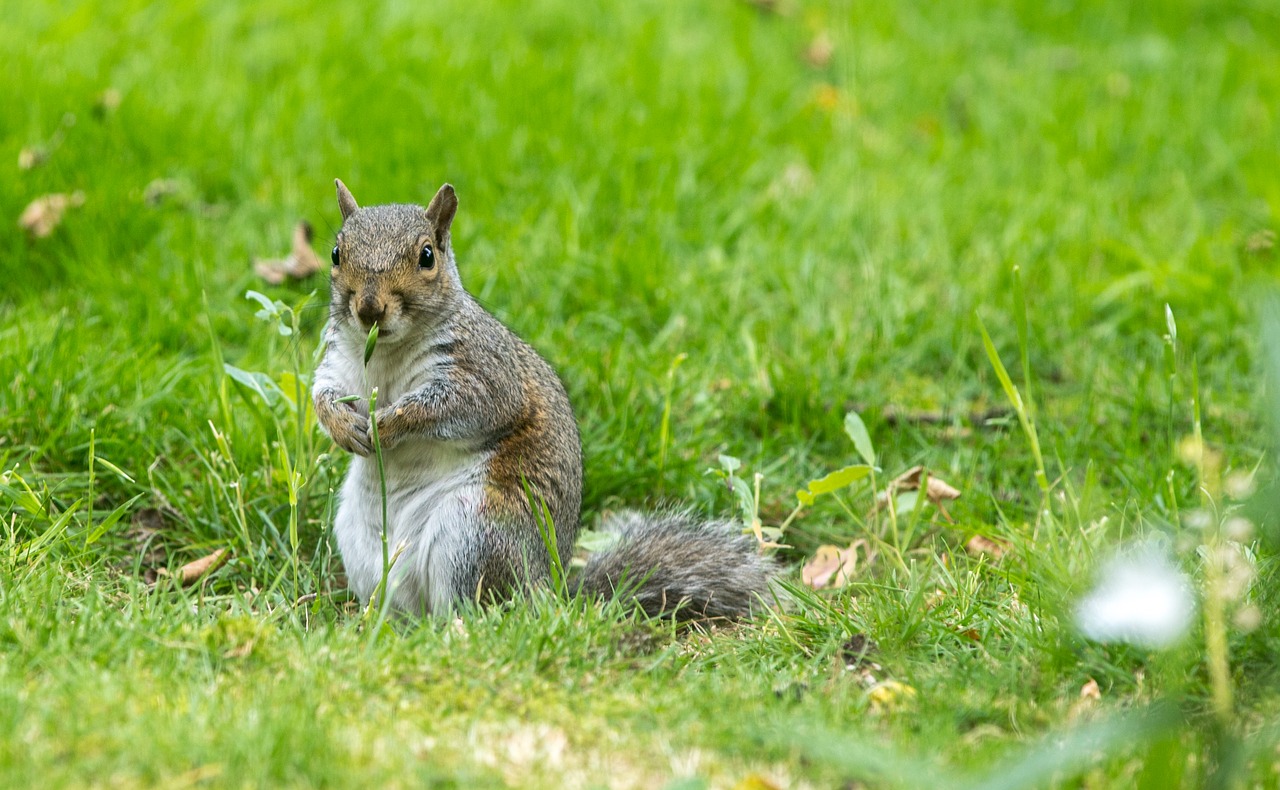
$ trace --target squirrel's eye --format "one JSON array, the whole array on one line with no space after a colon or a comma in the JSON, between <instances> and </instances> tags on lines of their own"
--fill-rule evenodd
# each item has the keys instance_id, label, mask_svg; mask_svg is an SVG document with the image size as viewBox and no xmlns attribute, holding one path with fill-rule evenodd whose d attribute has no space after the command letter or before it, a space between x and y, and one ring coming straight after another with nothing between
<instances>
[{"instance_id":1,"label":"squirrel's eye","mask_svg":"<svg viewBox=\"0 0 1280 790\"><path fill-rule=\"evenodd\" d=\"M336 244L332 249L331 254L331 258L332 262L335 267L340 264L340 260L339 249Z\"/></svg>"},{"instance_id":2,"label":"squirrel's eye","mask_svg":"<svg viewBox=\"0 0 1280 790\"><path fill-rule=\"evenodd\" d=\"M430 245L425 245L420 252L419 264L422 269L429 269L433 268L435 264L433 251Z\"/></svg>"}]
</instances>

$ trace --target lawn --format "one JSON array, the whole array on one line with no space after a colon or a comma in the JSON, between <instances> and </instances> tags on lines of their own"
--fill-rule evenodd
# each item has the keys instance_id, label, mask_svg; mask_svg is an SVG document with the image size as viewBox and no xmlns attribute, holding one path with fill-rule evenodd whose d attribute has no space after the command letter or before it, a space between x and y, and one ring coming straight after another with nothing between
<instances>
[{"instance_id":1,"label":"lawn","mask_svg":"<svg viewBox=\"0 0 1280 790\"><path fill-rule=\"evenodd\" d=\"M1273 2L987 3L710 2L334 4L262 3L13 3L0 18L6 107L0 133L0 603L0 785L16 787L1075 787L1280 787L1280 634L1272 376L1279 376L1280 10ZM452 234L464 283L559 369L578 413L586 458L585 525L609 510L671 502L785 529L776 606L752 622L679 629L625 609L545 594L455 620L373 628L346 592L331 535L334 492L348 460L317 428L305 394L326 315L328 250L339 223L332 179L341 176L362 203L425 202L448 180L461 198ZM1162 647L1085 637L1075 613L1114 553L1150 545L1195 591L1196 612L1186 633ZM325 266L310 278L269 285L253 261L284 256L302 219ZM942 510L907 490L875 506L888 481L918 464L962 492ZM798 509L797 489L870 456L878 470ZM32 200L67 195L45 236L17 224ZM846 572L816 591L803 567L840 549ZM181 567L221 549L225 563L182 587Z\"/></svg>"}]
</instances>

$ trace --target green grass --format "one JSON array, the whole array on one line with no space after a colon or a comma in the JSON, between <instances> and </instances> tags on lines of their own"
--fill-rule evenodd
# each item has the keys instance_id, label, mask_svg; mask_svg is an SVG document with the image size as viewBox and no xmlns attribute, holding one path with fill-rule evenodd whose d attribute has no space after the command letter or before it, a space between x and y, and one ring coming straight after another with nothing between
<instances>
[{"instance_id":1,"label":"green grass","mask_svg":"<svg viewBox=\"0 0 1280 790\"><path fill-rule=\"evenodd\" d=\"M11 786L675 786L1010 786L1274 786L1280 621L1270 496L1236 502L1177 450L1195 430L1193 400L1221 471L1273 479L1261 323L1280 251L1280 15L1272 3L782 3L778 14L742 2L620 3L604 10L562 0L512 7L461 2L326 6L278 0L256 4L31 3L0 15L6 110L0 120L0 218L0 408L0 554L0 784ZM856 407L876 444L879 483L919 463L964 491L947 524L932 511L901 516L902 564L886 548L837 593L803 591L797 568L818 546L892 534L866 517L873 496L866 480L807 509L786 532L789 597L774 615L740 627L678 633L613 609L541 598L464 619L369 634L339 594L340 563L328 541L333 493L346 459L283 399L268 405L223 370L308 373L324 317L325 279L269 289L252 274L251 259L284 254L294 222L310 220L321 257L337 224L333 177L341 176L362 203L427 200L448 179L462 199L453 234L465 283L560 369L577 409L586 452L585 520L616 507L679 499L710 513L738 512L736 495L708 470L726 453L764 474L759 511L767 527L783 521L806 482L858 460L842 421ZM1206 489L1219 515L1245 508L1258 525L1257 577L1244 599L1263 612L1259 628L1226 625L1233 710L1215 713L1205 625L1168 652L1086 642L1073 627L1070 609L1108 548L1147 531L1164 531L1200 587L1208 577L1195 548L1217 539L1194 525ZM987 357L977 315L1033 413L1052 491L1042 500L1032 450ZM86 198L48 239L30 239L12 223L33 198L80 189ZM223 546L233 559L198 588L146 587L148 569L177 566ZM916 690L885 705L841 655L854 633L878 643L872 675ZM317 290L290 337L256 318L251 288L291 306ZM1009 541L1003 559L971 558L962 547L973 533ZM142 547L130 525L158 509L164 528ZM802 56L824 30L835 55L817 67ZM172 179L176 192L155 206L143 199L154 179ZM49 145L43 165L19 171L20 148ZM1015 266L1024 282L1028 330L1020 347ZM889 418L887 410L944 413L941 423ZM121 91L118 110L93 112L105 88ZM302 475L292 545L290 472ZM1178 322L1176 348L1166 342L1166 304ZM1102 699L1078 701L1091 678Z\"/></svg>"}]
</instances>

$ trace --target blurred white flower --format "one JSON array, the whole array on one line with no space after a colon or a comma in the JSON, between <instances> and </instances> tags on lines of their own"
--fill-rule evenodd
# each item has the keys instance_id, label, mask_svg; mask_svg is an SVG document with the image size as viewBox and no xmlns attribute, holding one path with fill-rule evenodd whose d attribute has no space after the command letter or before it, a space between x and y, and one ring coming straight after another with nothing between
<instances>
[{"instance_id":1,"label":"blurred white flower","mask_svg":"<svg viewBox=\"0 0 1280 790\"><path fill-rule=\"evenodd\" d=\"M1076 605L1076 622L1082 633L1090 639L1101 642L1124 642L1147 648L1162 648L1170 646L1184 636L1190 627L1195 610L1195 601L1190 580L1170 559L1167 549L1159 542L1149 541L1132 547L1113 558L1102 567L1097 586Z\"/></svg>"}]
</instances>

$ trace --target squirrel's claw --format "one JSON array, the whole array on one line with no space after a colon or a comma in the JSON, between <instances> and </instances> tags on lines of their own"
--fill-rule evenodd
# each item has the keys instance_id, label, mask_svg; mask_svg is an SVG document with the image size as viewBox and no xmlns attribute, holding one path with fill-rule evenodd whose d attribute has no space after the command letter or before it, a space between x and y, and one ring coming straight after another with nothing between
<instances>
[{"instance_id":1,"label":"squirrel's claw","mask_svg":"<svg viewBox=\"0 0 1280 790\"><path fill-rule=\"evenodd\" d=\"M362 456L372 455L373 447L369 434L369 420L348 404L338 404L331 398L317 398L317 416L321 425L339 447L347 451Z\"/></svg>"},{"instance_id":2,"label":"squirrel's claw","mask_svg":"<svg viewBox=\"0 0 1280 790\"><path fill-rule=\"evenodd\" d=\"M348 437L350 446L342 445L347 450L363 457L373 455L373 445L371 437L368 418L356 414L354 423Z\"/></svg>"},{"instance_id":3,"label":"squirrel's claw","mask_svg":"<svg viewBox=\"0 0 1280 790\"><path fill-rule=\"evenodd\" d=\"M376 416L379 444L382 449L389 449L398 444L402 434L398 426L399 422L394 418L391 406L377 409ZM368 431L369 439L372 447L372 424L370 424Z\"/></svg>"}]
</instances>

